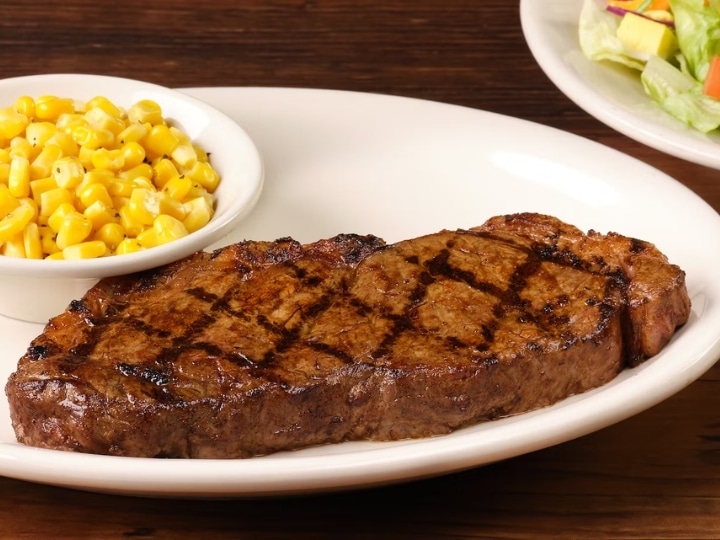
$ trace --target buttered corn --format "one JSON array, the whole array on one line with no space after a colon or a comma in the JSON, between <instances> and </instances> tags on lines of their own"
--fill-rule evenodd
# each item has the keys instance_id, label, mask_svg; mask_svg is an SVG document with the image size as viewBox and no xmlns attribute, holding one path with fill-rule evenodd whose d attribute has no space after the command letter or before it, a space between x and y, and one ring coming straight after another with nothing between
<instances>
[{"instance_id":1,"label":"buttered corn","mask_svg":"<svg viewBox=\"0 0 720 540\"><path fill-rule=\"evenodd\" d=\"M166 122L159 104L151 100L142 100L125 109L100 95L84 103L57 96L21 96L10 107L0 108L0 254L13 257L67 259L83 259L130 253L176 240L206 225L214 214L214 193L221 178L210 163L206 152L191 141L189 136Z\"/></svg>"}]
</instances>

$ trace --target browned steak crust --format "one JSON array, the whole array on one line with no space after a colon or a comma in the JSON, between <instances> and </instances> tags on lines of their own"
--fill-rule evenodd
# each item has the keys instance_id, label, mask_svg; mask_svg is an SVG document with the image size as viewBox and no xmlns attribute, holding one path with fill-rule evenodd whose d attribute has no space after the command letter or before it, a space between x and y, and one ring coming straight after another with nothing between
<instances>
[{"instance_id":1,"label":"browned steak crust","mask_svg":"<svg viewBox=\"0 0 720 540\"><path fill-rule=\"evenodd\" d=\"M150 272L104 280L50 322L30 346L6 385L13 425L19 442L40 447L113 455L212 458L246 457L320 444L362 439L387 440L443 434L467 425L542 407L610 381L620 370L658 352L690 315L683 271L669 262L652 244L614 234L584 233L551 217L534 214L495 217L474 230L445 231L387 246L373 236L342 235L303 246L289 238L270 242L241 242L211 253L202 253Z\"/></svg>"}]
</instances>

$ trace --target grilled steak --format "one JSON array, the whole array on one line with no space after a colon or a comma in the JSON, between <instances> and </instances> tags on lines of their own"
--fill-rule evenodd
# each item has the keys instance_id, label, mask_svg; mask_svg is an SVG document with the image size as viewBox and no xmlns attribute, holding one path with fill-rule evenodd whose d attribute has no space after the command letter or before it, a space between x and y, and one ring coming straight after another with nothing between
<instances>
[{"instance_id":1,"label":"grilled steak","mask_svg":"<svg viewBox=\"0 0 720 540\"><path fill-rule=\"evenodd\" d=\"M444 231L390 245L373 236L343 235L305 245L287 238L271 242L244 241L210 253L201 252L175 263L140 274L104 279L50 322L29 347L6 385L13 425L19 442L47 448L115 455L152 457L237 458L348 440L392 440L444 434L467 425L536 409L611 381L619 371L657 353L689 316L690 304L682 272L651 244L614 234L585 233L554 218L534 213L496 217L472 230Z\"/></svg>"}]
</instances>

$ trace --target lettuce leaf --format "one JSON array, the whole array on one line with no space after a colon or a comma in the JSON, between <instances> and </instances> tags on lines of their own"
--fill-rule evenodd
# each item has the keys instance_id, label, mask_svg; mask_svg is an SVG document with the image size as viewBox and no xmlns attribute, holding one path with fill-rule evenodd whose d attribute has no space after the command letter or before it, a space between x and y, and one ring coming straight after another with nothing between
<instances>
[{"instance_id":1,"label":"lettuce leaf","mask_svg":"<svg viewBox=\"0 0 720 540\"><path fill-rule=\"evenodd\" d=\"M654 55L648 61L641 75L641 79L646 91L661 108L679 120L705 133L717 129L720 125L720 101L710 98L702 93L702 84L670 63Z\"/></svg>"},{"instance_id":2,"label":"lettuce leaf","mask_svg":"<svg viewBox=\"0 0 720 540\"><path fill-rule=\"evenodd\" d=\"M686 68L689 74L699 81L704 81L709 69L711 59L715 55L720 55L720 13L717 8L719 4L716 0L710 6L705 6L705 0L670 0L670 4L675 20L676 33L680 50L684 58Z\"/></svg>"}]
</instances>

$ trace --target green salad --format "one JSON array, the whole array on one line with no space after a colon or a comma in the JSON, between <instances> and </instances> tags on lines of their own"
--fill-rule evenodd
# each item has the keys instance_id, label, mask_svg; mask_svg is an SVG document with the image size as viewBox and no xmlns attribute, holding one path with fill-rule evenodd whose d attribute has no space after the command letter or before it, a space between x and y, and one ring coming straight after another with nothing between
<instances>
[{"instance_id":1,"label":"green salad","mask_svg":"<svg viewBox=\"0 0 720 540\"><path fill-rule=\"evenodd\" d=\"M646 92L662 109L688 125L706 133L720 128L720 0L583 0L579 26L580 45L585 56L594 61L609 61L622 64L638 71Z\"/></svg>"}]
</instances>

